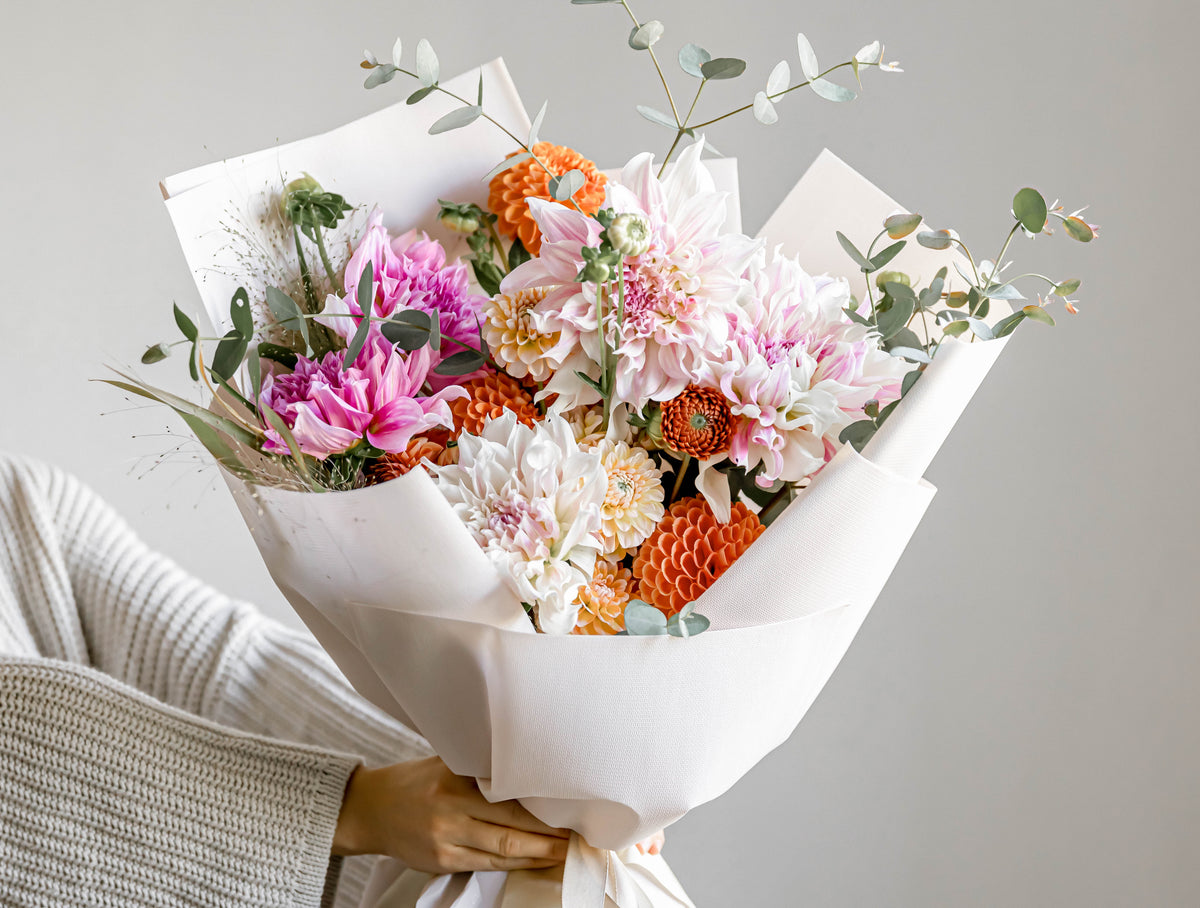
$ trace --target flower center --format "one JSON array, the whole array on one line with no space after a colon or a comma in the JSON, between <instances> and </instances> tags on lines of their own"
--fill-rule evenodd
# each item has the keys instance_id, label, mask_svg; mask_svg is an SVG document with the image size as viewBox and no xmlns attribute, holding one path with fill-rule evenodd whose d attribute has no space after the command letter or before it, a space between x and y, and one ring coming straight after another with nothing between
<instances>
[{"instance_id":1,"label":"flower center","mask_svg":"<svg viewBox=\"0 0 1200 908\"><path fill-rule=\"evenodd\" d=\"M558 537L558 523L553 513L544 501L530 501L515 494L493 500L484 536L508 549L518 548L531 560L548 558L552 556L553 541Z\"/></svg>"},{"instance_id":2,"label":"flower center","mask_svg":"<svg viewBox=\"0 0 1200 908\"><path fill-rule=\"evenodd\" d=\"M626 470L618 469L610 474L605 503L605 509L622 510L628 509L638 498L641 486L640 475L632 474Z\"/></svg>"}]
</instances>

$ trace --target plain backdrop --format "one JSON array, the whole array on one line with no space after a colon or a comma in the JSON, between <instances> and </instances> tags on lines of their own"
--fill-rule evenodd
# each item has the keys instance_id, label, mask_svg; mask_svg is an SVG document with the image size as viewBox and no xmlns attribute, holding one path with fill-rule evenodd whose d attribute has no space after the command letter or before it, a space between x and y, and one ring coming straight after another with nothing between
<instances>
[{"instance_id":1,"label":"plain backdrop","mask_svg":"<svg viewBox=\"0 0 1200 908\"><path fill-rule=\"evenodd\" d=\"M665 22L664 58L688 40L751 62L746 77L705 91L709 111L750 100L779 58L796 64L795 31L806 31L824 62L845 58L877 36L907 71L898 77L869 72L861 100L839 107L802 92L780 104L780 123L767 129L746 116L713 128L709 139L741 162L744 224L753 233L823 145L830 147L904 203L990 252L1001 240L1013 191L1029 184L1075 208L1088 202L1103 238L1086 248L1059 236L1015 244L1021 264L1083 279L1080 316L1022 328L929 472L940 493L856 643L797 733L730 792L669 830L667 855L700 906L1191 906L1200 902L1200 712L1197 695L1200 636L1195 330L1196 80L1191 43L1200 21L1194 4L1156 0L1119 4L1052 0L793 3L780 0L637 0L638 15ZM0 254L4 284L0 315L0 448L52 460L94 484L152 543L213 584L293 624L228 496L167 411L133 406L96 379L108 364L130 365L151 342L174 338L170 301L194 312L199 304L156 186L164 174L331 128L401 97L400 84L366 93L357 64L366 45L384 57L396 34L432 39L448 75L503 54L530 109L552 100L544 134L612 167L642 148L665 151L665 133L636 116L635 103L664 106L648 59L629 50L619 6L573 6L565 0L276 2L77 2L5 3L0 45ZM581 677L579 697L654 697L654 690L591 690ZM149 379L178 374L181 361L142 370Z\"/></svg>"}]
</instances>

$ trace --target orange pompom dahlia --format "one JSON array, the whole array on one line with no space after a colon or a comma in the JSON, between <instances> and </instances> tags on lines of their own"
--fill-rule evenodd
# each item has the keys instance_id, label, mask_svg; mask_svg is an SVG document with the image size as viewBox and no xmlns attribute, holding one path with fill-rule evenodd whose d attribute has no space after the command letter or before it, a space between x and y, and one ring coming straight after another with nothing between
<instances>
[{"instance_id":1,"label":"orange pompom dahlia","mask_svg":"<svg viewBox=\"0 0 1200 908\"><path fill-rule=\"evenodd\" d=\"M765 530L759 519L740 502L733 503L730 522L723 524L718 521L706 501L699 496L675 502L639 551L633 563L633 574L639 582L637 595L669 616L678 613L685 605L698 599L750 546Z\"/></svg>"},{"instance_id":2,"label":"orange pompom dahlia","mask_svg":"<svg viewBox=\"0 0 1200 908\"><path fill-rule=\"evenodd\" d=\"M388 454L370 463L365 470L368 481L375 485L401 476L427 461L438 466L445 466L457 462L457 447L450 443L449 433L443 430L436 430L426 435L416 436L411 439L405 451Z\"/></svg>"},{"instance_id":3,"label":"orange pompom dahlia","mask_svg":"<svg viewBox=\"0 0 1200 908\"><path fill-rule=\"evenodd\" d=\"M634 580L630 570L608 560L597 560L590 584L580 588L577 601L580 606L575 627L571 633L582 635L612 635L624 629L624 610L631 597Z\"/></svg>"},{"instance_id":4,"label":"orange pompom dahlia","mask_svg":"<svg viewBox=\"0 0 1200 908\"><path fill-rule=\"evenodd\" d=\"M456 399L450 402L456 434L464 431L477 436L487 421L499 416L506 410L512 410L523 425L532 426L541 417L529 391L513 378L500 372L468 380L461 386L468 392L469 397Z\"/></svg>"},{"instance_id":5,"label":"orange pompom dahlia","mask_svg":"<svg viewBox=\"0 0 1200 908\"><path fill-rule=\"evenodd\" d=\"M540 231L528 208L528 199L535 198L553 201L549 188L549 173L531 157L493 177L489 185L488 207L498 218L498 229L506 237L519 240L532 255L539 254L541 241ZM561 175L575 169L584 173L586 183L572 198L581 210L590 215L598 211L605 198L605 176L597 170L596 165L572 149L541 141L533 146L533 153L555 174Z\"/></svg>"},{"instance_id":6,"label":"orange pompom dahlia","mask_svg":"<svg viewBox=\"0 0 1200 908\"><path fill-rule=\"evenodd\" d=\"M662 404L662 440L672 449L699 459L711 457L729 451L733 426L733 418L726 397L718 390L689 385L680 395Z\"/></svg>"}]
</instances>

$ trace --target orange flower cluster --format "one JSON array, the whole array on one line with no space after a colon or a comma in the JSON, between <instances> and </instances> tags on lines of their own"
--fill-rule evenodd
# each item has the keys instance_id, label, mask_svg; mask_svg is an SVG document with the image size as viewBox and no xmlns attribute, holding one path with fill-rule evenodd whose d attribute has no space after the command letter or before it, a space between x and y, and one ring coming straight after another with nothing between
<instances>
[{"instance_id":1,"label":"orange flower cluster","mask_svg":"<svg viewBox=\"0 0 1200 908\"><path fill-rule=\"evenodd\" d=\"M703 497L691 497L675 502L636 555L632 572L639 582L637 596L670 616L677 613L686 605L698 599L759 537L766 530L757 517L740 502L733 503L730 522L719 523Z\"/></svg>"},{"instance_id":2,"label":"orange flower cluster","mask_svg":"<svg viewBox=\"0 0 1200 908\"><path fill-rule=\"evenodd\" d=\"M535 256L540 252L541 234L529 211L527 199L536 198L554 202L549 189L549 173L531 157L493 177L489 185L488 208L499 219L497 226L501 234L511 239L519 239L526 250ZM572 197L580 209L590 215L595 214L604 202L606 177L598 171L595 164L572 149L540 141L533 146L533 152L553 173L561 175L573 170L580 170L586 178L585 185Z\"/></svg>"},{"instance_id":3,"label":"orange flower cluster","mask_svg":"<svg viewBox=\"0 0 1200 908\"><path fill-rule=\"evenodd\" d=\"M674 450L702 459L729 451L733 426L733 417L724 395L716 390L689 385L680 395L662 404L662 436L665 443Z\"/></svg>"},{"instance_id":4,"label":"orange flower cluster","mask_svg":"<svg viewBox=\"0 0 1200 908\"><path fill-rule=\"evenodd\" d=\"M403 476L426 460L441 467L457 462L457 447L451 444L449 433L443 430L435 430L426 435L414 436L404 452L391 453L369 463L364 471L368 479L373 485Z\"/></svg>"},{"instance_id":5,"label":"orange flower cluster","mask_svg":"<svg viewBox=\"0 0 1200 908\"><path fill-rule=\"evenodd\" d=\"M456 434L465 431L472 434L480 434L487 420L500 416L507 409L516 413L519 421L527 426L531 426L541 418L530 392L516 380L502 373L494 373L467 381L461 386L468 392L469 397L456 399L450 403Z\"/></svg>"},{"instance_id":6,"label":"orange flower cluster","mask_svg":"<svg viewBox=\"0 0 1200 908\"><path fill-rule=\"evenodd\" d=\"M597 561L591 582L580 590L577 601L580 606L576 626L572 633L580 635L612 635L624 629L624 610L631 596L634 579L630 570L610 561Z\"/></svg>"}]
</instances>

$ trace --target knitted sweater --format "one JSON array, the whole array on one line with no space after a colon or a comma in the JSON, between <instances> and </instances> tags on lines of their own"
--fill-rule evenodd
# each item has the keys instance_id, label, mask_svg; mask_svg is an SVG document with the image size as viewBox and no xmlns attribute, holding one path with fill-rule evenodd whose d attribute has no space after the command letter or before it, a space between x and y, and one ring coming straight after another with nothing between
<instances>
[{"instance_id":1,"label":"knitted sweater","mask_svg":"<svg viewBox=\"0 0 1200 908\"><path fill-rule=\"evenodd\" d=\"M313 639L267 620L249 605L222 597L143 544L108 506L75 479L43 464L0 456L0 906L356 906L373 859L330 860L331 843L346 783L359 761L375 765L424 757L431 753L422 739L357 697Z\"/></svg>"}]
</instances>

